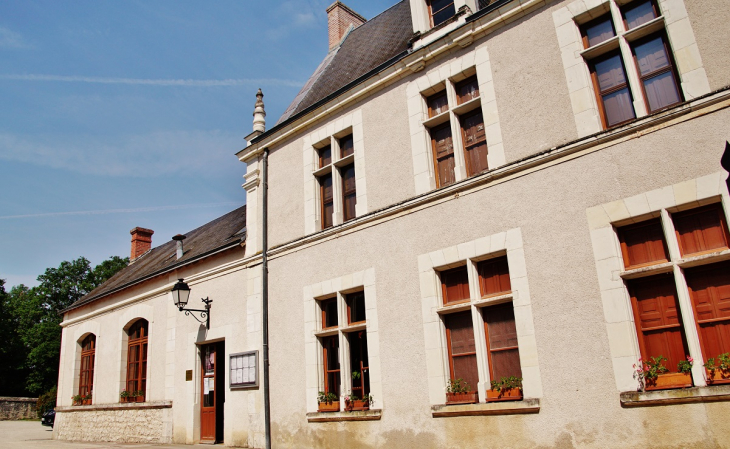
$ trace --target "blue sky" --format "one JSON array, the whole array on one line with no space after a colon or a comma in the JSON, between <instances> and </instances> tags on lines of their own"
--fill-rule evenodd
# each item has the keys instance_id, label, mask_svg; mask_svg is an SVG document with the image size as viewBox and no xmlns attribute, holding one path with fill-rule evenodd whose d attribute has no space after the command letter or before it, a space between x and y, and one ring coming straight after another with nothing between
<instances>
[{"instance_id":1,"label":"blue sky","mask_svg":"<svg viewBox=\"0 0 730 449\"><path fill-rule=\"evenodd\" d=\"M6 0L0 2L0 278L7 281L6 287L23 283L36 286L35 278L47 268L85 255L94 265L113 255L128 256L131 228L138 226L154 229L153 246L162 244L175 234L187 232L245 203L245 192L241 187L245 166L233 155L245 145L243 139L251 130L256 88L264 89L268 127L272 126L327 52L327 23L325 10L331 0L265 1L244 0L188 1L60 1ZM397 0L352 0L344 3L368 19L394 4Z\"/></svg>"}]
</instances>

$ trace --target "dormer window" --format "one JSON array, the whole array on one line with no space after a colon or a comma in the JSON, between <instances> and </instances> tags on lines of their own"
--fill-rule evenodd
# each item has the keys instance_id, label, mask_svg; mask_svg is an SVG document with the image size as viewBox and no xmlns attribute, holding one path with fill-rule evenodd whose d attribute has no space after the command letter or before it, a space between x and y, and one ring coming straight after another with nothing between
<instances>
[{"instance_id":1,"label":"dormer window","mask_svg":"<svg viewBox=\"0 0 730 449\"><path fill-rule=\"evenodd\" d=\"M455 15L455 8L453 0L429 0L427 1L430 19L432 27L435 27L443 23Z\"/></svg>"}]
</instances>

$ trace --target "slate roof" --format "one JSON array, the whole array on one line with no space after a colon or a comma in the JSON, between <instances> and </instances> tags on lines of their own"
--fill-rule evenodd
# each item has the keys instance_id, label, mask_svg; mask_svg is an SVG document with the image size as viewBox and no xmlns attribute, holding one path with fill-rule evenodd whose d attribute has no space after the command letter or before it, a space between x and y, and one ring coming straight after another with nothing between
<instances>
[{"instance_id":1,"label":"slate roof","mask_svg":"<svg viewBox=\"0 0 730 449\"><path fill-rule=\"evenodd\" d=\"M204 258L210 254L220 250L235 246L245 241L246 209L245 205L185 234L184 247L184 256L180 259L176 259L176 242L172 240L152 249L138 258L131 264L117 273L101 285L74 303L62 312L68 311L89 303L95 300L178 267Z\"/></svg>"},{"instance_id":2,"label":"slate roof","mask_svg":"<svg viewBox=\"0 0 730 449\"><path fill-rule=\"evenodd\" d=\"M278 121L277 125L294 116L391 59L408 50L408 43L413 34L409 0L401 1L350 32L339 47L330 51Z\"/></svg>"}]
</instances>

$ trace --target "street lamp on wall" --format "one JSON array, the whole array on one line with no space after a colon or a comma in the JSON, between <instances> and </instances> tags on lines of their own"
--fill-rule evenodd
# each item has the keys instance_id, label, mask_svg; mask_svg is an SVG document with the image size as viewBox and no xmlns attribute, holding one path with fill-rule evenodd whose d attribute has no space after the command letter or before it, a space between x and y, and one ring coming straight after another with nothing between
<instances>
[{"instance_id":1,"label":"street lamp on wall","mask_svg":"<svg viewBox=\"0 0 730 449\"><path fill-rule=\"evenodd\" d=\"M205 319L206 330L210 328L210 310L212 301L207 298L201 298L201 300L205 305L205 309L185 309L189 299L191 289L183 279L179 279L177 283L173 287L171 292L173 297L174 305L182 312L184 311L186 316L191 316L199 322L203 324ZM196 315L190 312L200 313L200 320Z\"/></svg>"}]
</instances>

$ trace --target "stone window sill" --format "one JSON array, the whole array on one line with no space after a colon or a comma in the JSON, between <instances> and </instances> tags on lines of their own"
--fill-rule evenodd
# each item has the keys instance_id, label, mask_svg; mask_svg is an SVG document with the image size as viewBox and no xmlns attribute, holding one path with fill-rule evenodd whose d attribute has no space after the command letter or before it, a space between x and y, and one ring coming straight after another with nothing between
<instances>
[{"instance_id":1,"label":"stone window sill","mask_svg":"<svg viewBox=\"0 0 730 449\"><path fill-rule=\"evenodd\" d=\"M479 416L488 415L534 414L539 412L540 408L540 400L537 398L531 398L520 401L512 401L485 403L457 405L436 405L431 407L433 417Z\"/></svg>"},{"instance_id":2,"label":"stone window sill","mask_svg":"<svg viewBox=\"0 0 730 449\"><path fill-rule=\"evenodd\" d=\"M382 415L382 409L370 409L372 410L345 412L319 412L307 413L307 418L308 422L331 422L354 421L369 421L380 420Z\"/></svg>"},{"instance_id":3,"label":"stone window sill","mask_svg":"<svg viewBox=\"0 0 730 449\"><path fill-rule=\"evenodd\" d=\"M638 407L643 407L667 405L726 401L730 401L730 385L717 385L719 386L697 387L658 391L636 392L622 392L620 395L621 406L625 408Z\"/></svg>"},{"instance_id":4,"label":"stone window sill","mask_svg":"<svg viewBox=\"0 0 730 449\"><path fill-rule=\"evenodd\" d=\"M153 402L133 403L122 403L98 404L75 406L68 406L56 407L55 411L59 413L68 412L80 412L99 411L122 410L158 409L172 407L172 401L151 401Z\"/></svg>"}]
</instances>

